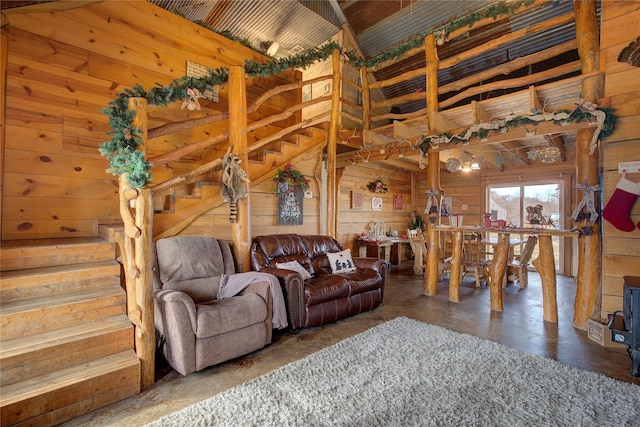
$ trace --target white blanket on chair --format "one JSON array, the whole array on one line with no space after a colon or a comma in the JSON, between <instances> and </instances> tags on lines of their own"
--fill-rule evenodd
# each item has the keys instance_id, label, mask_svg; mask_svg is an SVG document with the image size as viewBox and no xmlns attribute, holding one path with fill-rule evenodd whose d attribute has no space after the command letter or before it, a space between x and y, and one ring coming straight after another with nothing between
<instances>
[{"instance_id":1,"label":"white blanket on chair","mask_svg":"<svg viewBox=\"0 0 640 427\"><path fill-rule=\"evenodd\" d=\"M223 299L235 296L251 284L259 281L268 280L270 283L270 289L272 297L272 305L273 311L272 322L274 329L282 329L288 326L286 308L280 285L277 277L271 274L251 271L252 272L238 273L230 275L223 275L217 296L218 299ZM225 281L224 276L227 276Z\"/></svg>"}]
</instances>

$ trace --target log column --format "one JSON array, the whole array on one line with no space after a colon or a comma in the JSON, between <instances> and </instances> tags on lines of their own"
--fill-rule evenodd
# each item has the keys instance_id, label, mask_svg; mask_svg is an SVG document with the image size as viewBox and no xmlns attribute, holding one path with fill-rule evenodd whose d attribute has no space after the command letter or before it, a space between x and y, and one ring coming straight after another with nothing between
<instances>
[{"instance_id":1,"label":"log column","mask_svg":"<svg viewBox=\"0 0 640 427\"><path fill-rule=\"evenodd\" d=\"M438 110L438 84L437 75L439 63L435 41L433 34L429 34L425 39L426 71L426 99L429 128L431 131L435 130L435 114ZM425 295L432 296L436 294L438 275L439 237L439 233L432 228L436 223L439 215L438 208L435 213L427 213L427 235L428 239L427 252L427 264L425 273L423 289ZM427 164L427 191L440 191L439 182L440 165L438 152L428 153Z\"/></svg>"},{"instance_id":2,"label":"log column","mask_svg":"<svg viewBox=\"0 0 640 427\"><path fill-rule=\"evenodd\" d=\"M329 136L327 148L327 234L333 238L337 238L337 210L338 182L336 172L336 167L337 159L336 155L338 134L340 117L340 102L341 74L340 51L336 49L332 54L332 71L333 75L332 82L332 96L330 122Z\"/></svg>"},{"instance_id":3,"label":"log column","mask_svg":"<svg viewBox=\"0 0 640 427\"><path fill-rule=\"evenodd\" d=\"M135 217L131 223L132 216L125 213L129 210L128 206L121 206L121 211L125 225L125 238L133 238L133 245L128 245L129 250L133 246L133 258L130 254L125 254L125 258L133 261L135 268L129 265L124 267L130 271L135 271L136 276L133 281L136 308L128 307L129 313L135 313L133 321L135 326L135 343L136 353L141 363L141 390L153 384L155 379L155 344L154 307L152 289L152 259L151 254L153 219L153 211L152 194L150 189L146 188L137 190L137 195L135 199ZM147 100L142 98L130 98L128 108L136 113L132 122L133 127L142 130L141 138L143 147L147 145ZM121 192L126 193L121 196L121 201L131 197L133 189L126 183L120 182ZM134 299L128 297L128 303L132 304ZM127 179L127 175L123 174L120 179Z\"/></svg>"},{"instance_id":4,"label":"log column","mask_svg":"<svg viewBox=\"0 0 640 427\"><path fill-rule=\"evenodd\" d=\"M240 158L242 167L246 170L248 166L247 135L246 81L244 68L240 66L234 66L229 69L229 143L232 148L232 152ZM251 237L249 207L250 194L245 198L237 201L237 220L232 225L232 235L233 247L238 265L238 272L250 271L250 247Z\"/></svg>"},{"instance_id":5,"label":"log column","mask_svg":"<svg viewBox=\"0 0 640 427\"><path fill-rule=\"evenodd\" d=\"M573 327L586 331L588 318L600 316L601 290L601 251L600 244L601 228L599 223L593 224L586 219L575 224L581 232L578 241L578 263L577 286L574 308ZM574 0L574 10L576 25L576 39L581 63L582 75L599 70L600 55L599 38L596 10L596 2L592 0ZM591 186L599 185L599 146L591 147L590 143L595 130L591 127L577 131L576 148L576 183ZM582 86L582 97L587 101L596 103L603 93L602 75L595 75L584 80ZM600 211L599 197L595 197L596 211ZM583 195L579 190L577 197L579 202Z\"/></svg>"}]
</instances>

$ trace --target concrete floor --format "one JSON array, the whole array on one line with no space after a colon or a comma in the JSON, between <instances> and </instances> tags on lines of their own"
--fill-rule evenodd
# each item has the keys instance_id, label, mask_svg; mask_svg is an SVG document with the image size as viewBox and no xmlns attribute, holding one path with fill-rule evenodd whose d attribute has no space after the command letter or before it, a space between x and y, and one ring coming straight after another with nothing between
<instances>
[{"instance_id":1,"label":"concrete floor","mask_svg":"<svg viewBox=\"0 0 640 427\"><path fill-rule=\"evenodd\" d=\"M157 361L157 382L140 394L63 424L67 426L140 426L258 376L374 326L399 316L404 316L494 341L522 351L557 360L563 363L640 385L640 379L630 377L631 362L625 347L603 347L588 339L586 332L574 329L572 323L575 280L559 276L557 285L559 316L558 325L542 321L542 297L539 275L530 272L528 289L520 290L517 283L509 285L504 292L504 312L491 312L489 301L489 291L487 287L476 288L473 278L465 279L461 288L461 303L448 302L448 283L439 283L436 297L423 296L423 278L414 274L409 264L400 267L393 267L385 291L384 302L375 310L342 320L333 324L301 331L276 331L271 345L249 355L183 377L174 371L162 360Z\"/></svg>"}]
</instances>

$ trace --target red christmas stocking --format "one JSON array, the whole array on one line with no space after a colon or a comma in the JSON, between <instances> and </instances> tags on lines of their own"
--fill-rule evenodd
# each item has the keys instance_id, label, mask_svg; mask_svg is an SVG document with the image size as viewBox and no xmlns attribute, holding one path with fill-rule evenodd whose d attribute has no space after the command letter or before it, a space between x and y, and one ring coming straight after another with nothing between
<instances>
[{"instance_id":1,"label":"red christmas stocking","mask_svg":"<svg viewBox=\"0 0 640 427\"><path fill-rule=\"evenodd\" d=\"M640 194L640 185L624 177L619 181L613 194L602 212L602 216L618 229L622 231L631 232L636 228L630 218L630 214L634 204Z\"/></svg>"}]
</instances>

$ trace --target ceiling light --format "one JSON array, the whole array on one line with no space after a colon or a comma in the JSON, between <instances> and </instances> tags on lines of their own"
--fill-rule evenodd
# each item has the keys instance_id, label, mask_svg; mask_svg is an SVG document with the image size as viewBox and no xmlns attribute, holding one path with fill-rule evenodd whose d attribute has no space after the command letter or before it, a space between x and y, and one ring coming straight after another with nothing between
<instances>
[{"instance_id":1,"label":"ceiling light","mask_svg":"<svg viewBox=\"0 0 640 427\"><path fill-rule=\"evenodd\" d=\"M272 42L267 51L267 55L272 56L274 56L277 52L280 46L279 45L277 42Z\"/></svg>"},{"instance_id":2,"label":"ceiling light","mask_svg":"<svg viewBox=\"0 0 640 427\"><path fill-rule=\"evenodd\" d=\"M546 163L552 163L558 160L561 156L560 150L554 146L550 146L539 149L537 154L541 162Z\"/></svg>"},{"instance_id":3,"label":"ceiling light","mask_svg":"<svg viewBox=\"0 0 640 427\"><path fill-rule=\"evenodd\" d=\"M473 161L471 164L471 169L474 170L479 170L480 168L480 166L478 162L477 161Z\"/></svg>"}]
</instances>

